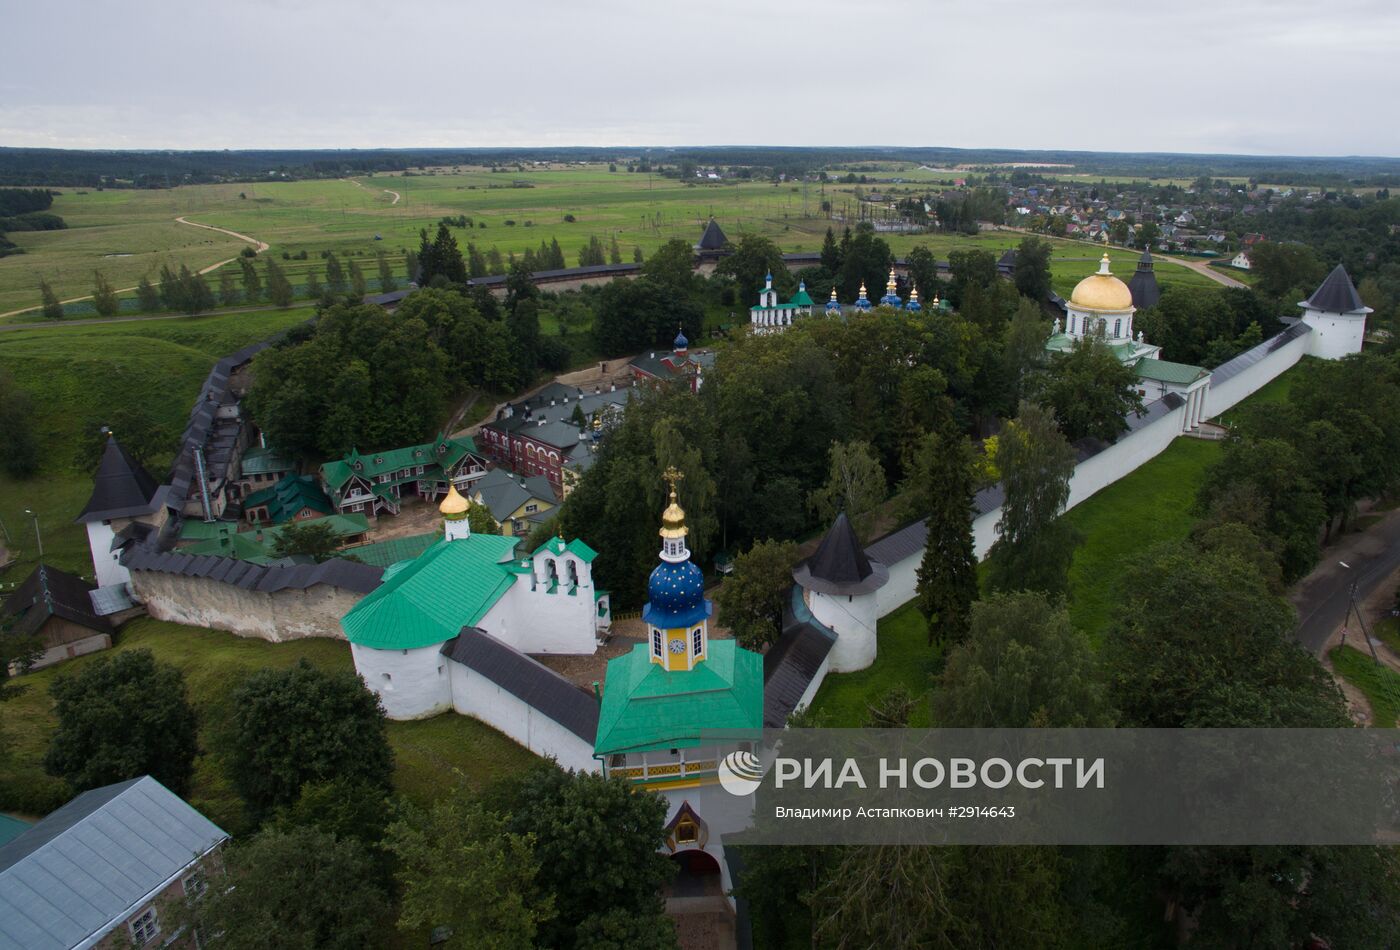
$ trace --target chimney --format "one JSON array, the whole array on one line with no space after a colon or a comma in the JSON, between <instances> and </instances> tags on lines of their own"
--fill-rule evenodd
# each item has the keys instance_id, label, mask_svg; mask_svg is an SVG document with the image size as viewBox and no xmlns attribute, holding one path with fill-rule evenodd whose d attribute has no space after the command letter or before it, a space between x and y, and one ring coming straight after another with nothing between
<instances>
[{"instance_id":1,"label":"chimney","mask_svg":"<svg viewBox=\"0 0 1400 950\"><path fill-rule=\"evenodd\" d=\"M596 680L592 682L592 686L595 699L601 704L601 695L600 682Z\"/></svg>"}]
</instances>

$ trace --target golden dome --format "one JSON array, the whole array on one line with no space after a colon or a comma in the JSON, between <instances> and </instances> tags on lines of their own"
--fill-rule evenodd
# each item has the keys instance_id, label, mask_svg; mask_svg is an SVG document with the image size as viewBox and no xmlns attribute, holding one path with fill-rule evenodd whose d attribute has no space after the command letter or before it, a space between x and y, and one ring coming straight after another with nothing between
<instances>
[{"instance_id":1,"label":"golden dome","mask_svg":"<svg viewBox=\"0 0 1400 950\"><path fill-rule=\"evenodd\" d=\"M1110 260L1106 252L1101 259L1099 271L1076 284L1069 301L1069 305L1081 310L1100 311L1125 311L1133 308L1132 295L1127 285L1112 274L1109 268Z\"/></svg>"},{"instance_id":2,"label":"golden dome","mask_svg":"<svg viewBox=\"0 0 1400 950\"><path fill-rule=\"evenodd\" d=\"M455 485L451 485L447 495L439 506L439 511L446 520L459 520L466 517L469 507L469 500L458 492Z\"/></svg>"},{"instance_id":3,"label":"golden dome","mask_svg":"<svg viewBox=\"0 0 1400 950\"><path fill-rule=\"evenodd\" d=\"M887 292L892 295L896 293L897 285L896 277L894 268L891 269L887 285Z\"/></svg>"},{"instance_id":4,"label":"golden dome","mask_svg":"<svg viewBox=\"0 0 1400 950\"><path fill-rule=\"evenodd\" d=\"M685 537L688 532L685 523L685 513L677 501L676 491L673 487L670 493L670 503L663 513L661 529L659 533L662 538L671 539Z\"/></svg>"}]
</instances>

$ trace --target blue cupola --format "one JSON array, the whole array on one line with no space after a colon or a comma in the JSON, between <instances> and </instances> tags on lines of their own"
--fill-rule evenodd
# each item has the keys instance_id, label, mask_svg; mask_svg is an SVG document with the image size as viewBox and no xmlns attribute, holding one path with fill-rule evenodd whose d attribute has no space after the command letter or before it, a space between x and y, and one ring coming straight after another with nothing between
<instances>
[{"instance_id":1,"label":"blue cupola","mask_svg":"<svg viewBox=\"0 0 1400 950\"><path fill-rule=\"evenodd\" d=\"M685 355L688 350L688 340L684 334L682 329L678 327L678 333L673 342L673 349L677 355Z\"/></svg>"},{"instance_id":2,"label":"blue cupola","mask_svg":"<svg viewBox=\"0 0 1400 950\"><path fill-rule=\"evenodd\" d=\"M859 295L855 303L857 309L863 311L869 311L872 306L867 296L867 291L863 280L859 290Z\"/></svg>"},{"instance_id":3,"label":"blue cupola","mask_svg":"<svg viewBox=\"0 0 1400 950\"><path fill-rule=\"evenodd\" d=\"M905 305L905 310L913 312L918 312L922 310L918 297L918 292L916 287L911 284L910 295L909 299Z\"/></svg>"},{"instance_id":4,"label":"blue cupola","mask_svg":"<svg viewBox=\"0 0 1400 950\"><path fill-rule=\"evenodd\" d=\"M837 298L837 289L833 286L830 298L825 306L825 310L828 316L840 315L842 308Z\"/></svg>"},{"instance_id":5,"label":"blue cupola","mask_svg":"<svg viewBox=\"0 0 1400 950\"><path fill-rule=\"evenodd\" d=\"M887 285L886 293L880 300L881 306L889 306L897 309L902 307L902 302L897 294L897 285L894 267L891 268Z\"/></svg>"},{"instance_id":6,"label":"blue cupola","mask_svg":"<svg viewBox=\"0 0 1400 950\"><path fill-rule=\"evenodd\" d=\"M713 607L704 596L704 580L700 568L691 561L686 541L687 531L684 510L678 505L675 483L682 476L672 468L666 474L671 483L669 505L663 514L660 535L664 544L660 556L661 562L652 572L648 581L648 602L643 609L643 620L652 627L664 629L684 628L708 618Z\"/></svg>"}]
</instances>

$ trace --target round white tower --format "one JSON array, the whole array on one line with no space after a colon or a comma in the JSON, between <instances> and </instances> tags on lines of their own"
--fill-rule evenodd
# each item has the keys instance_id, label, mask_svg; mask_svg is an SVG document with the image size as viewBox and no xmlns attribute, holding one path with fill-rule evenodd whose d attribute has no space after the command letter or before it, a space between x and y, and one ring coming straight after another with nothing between
<instances>
[{"instance_id":1,"label":"round white tower","mask_svg":"<svg viewBox=\"0 0 1400 950\"><path fill-rule=\"evenodd\" d=\"M878 590L889 581L889 573L885 565L867 558L846 515L842 512L835 521L815 553L796 568L793 575L815 620L832 630L837 638L829 655L829 667L832 672L851 672L871 666L877 654Z\"/></svg>"},{"instance_id":2,"label":"round white tower","mask_svg":"<svg viewBox=\"0 0 1400 950\"><path fill-rule=\"evenodd\" d=\"M1373 309L1365 306L1343 266L1339 263L1308 300L1298 303L1303 310L1302 321L1311 328L1307 353L1325 359L1337 359L1361 351L1365 333L1366 317Z\"/></svg>"}]
</instances>

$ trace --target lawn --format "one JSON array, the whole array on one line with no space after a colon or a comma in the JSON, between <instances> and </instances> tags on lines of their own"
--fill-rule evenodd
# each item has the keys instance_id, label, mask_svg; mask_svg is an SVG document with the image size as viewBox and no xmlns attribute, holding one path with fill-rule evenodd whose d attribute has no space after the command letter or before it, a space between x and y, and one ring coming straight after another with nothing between
<instances>
[{"instance_id":1,"label":"lawn","mask_svg":"<svg viewBox=\"0 0 1400 950\"><path fill-rule=\"evenodd\" d=\"M201 743L207 753L199 758L190 802L227 830L234 831L244 823L242 808L210 735L224 699L243 677L259 669L288 667L303 658L326 670L349 670L353 665L345 642L325 639L306 639L280 644L140 617L124 626L116 638L115 650L150 649L160 661L176 665L184 674L192 701L201 714ZM395 787L407 798L424 805L461 780L474 787L528 766L536 758L520 746L474 719L447 713L430 720L388 724L389 739L396 756ZM3 730L13 746L13 756L0 767L0 810L26 811L48 796L49 806L67 798L62 782L42 774L42 758L55 725L47 687L57 676L73 674L105 654L95 654L21 677L18 682L29 689L4 705Z\"/></svg>"},{"instance_id":2,"label":"lawn","mask_svg":"<svg viewBox=\"0 0 1400 950\"><path fill-rule=\"evenodd\" d=\"M1349 645L1339 646L1330 651L1329 656L1336 672L1365 695L1371 707L1373 725L1378 728L1392 728L1396 726L1400 710L1400 675L1388 667L1376 663L1370 655Z\"/></svg>"},{"instance_id":3,"label":"lawn","mask_svg":"<svg viewBox=\"0 0 1400 950\"><path fill-rule=\"evenodd\" d=\"M877 633L878 653L875 662L867 669L851 673L828 675L812 703L812 710L824 718L823 727L857 728L865 724L869 704L895 686L903 686L921 699L911 718L910 726L927 727L932 723L928 700L932 690L932 677L941 666L942 656L938 648L928 646L926 622L912 601L879 621Z\"/></svg>"},{"instance_id":4,"label":"lawn","mask_svg":"<svg viewBox=\"0 0 1400 950\"><path fill-rule=\"evenodd\" d=\"M23 512L28 508L38 513L46 560L58 567L87 575L91 570L84 530L73 522L92 490L91 473L81 459L84 443L95 438L110 408L140 406L170 434L170 453L152 462L152 474L162 478L201 386L217 359L250 343L267 338L313 316L309 308L88 326L62 326L0 333L0 371L8 372L35 403L34 423L41 452L41 475L22 482L0 475L0 519L19 560L0 577L0 591L22 578L38 559L31 519Z\"/></svg>"},{"instance_id":5,"label":"lawn","mask_svg":"<svg viewBox=\"0 0 1400 950\"><path fill-rule=\"evenodd\" d=\"M1179 437L1162 454L1072 509L1066 516L1083 536L1083 543L1076 549L1070 571L1070 613L1075 626L1087 633L1094 643L1099 643L1113 604L1113 593L1128 558L1154 544L1184 538L1195 519L1191 509L1208 467L1220 455L1220 443Z\"/></svg>"}]
</instances>

